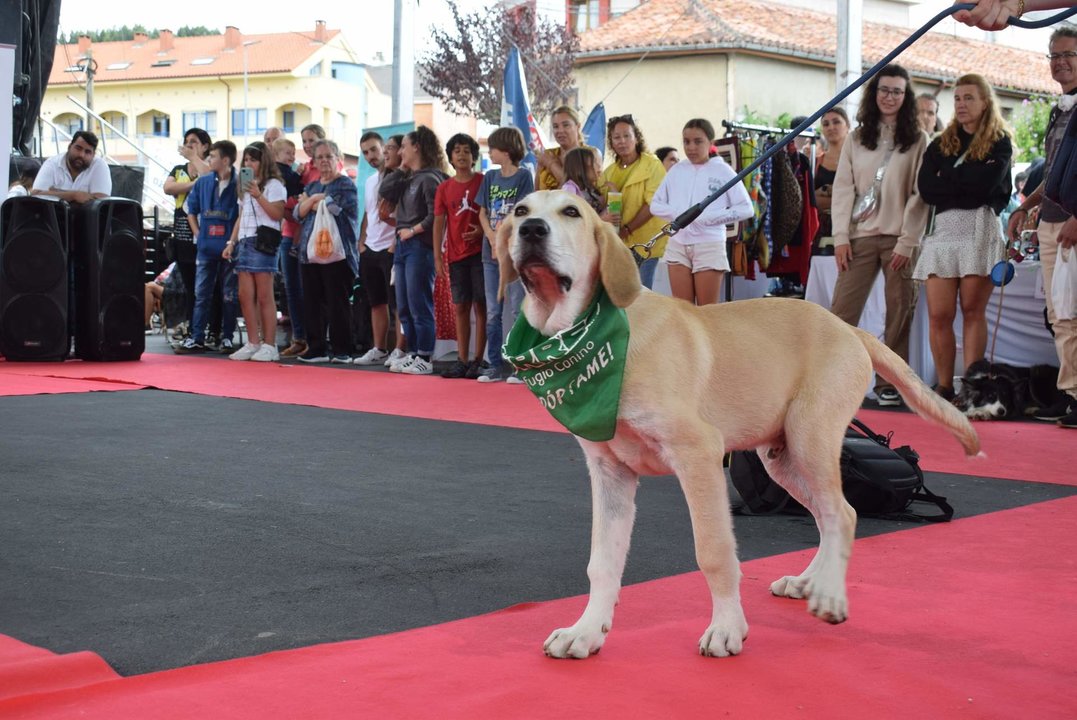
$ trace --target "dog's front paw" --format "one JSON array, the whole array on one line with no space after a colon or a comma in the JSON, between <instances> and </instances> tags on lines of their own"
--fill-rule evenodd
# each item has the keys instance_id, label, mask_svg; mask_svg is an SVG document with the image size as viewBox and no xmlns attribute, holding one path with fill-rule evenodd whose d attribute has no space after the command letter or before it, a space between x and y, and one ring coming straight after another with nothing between
<instances>
[{"instance_id":1,"label":"dog's front paw","mask_svg":"<svg viewBox=\"0 0 1077 720\"><path fill-rule=\"evenodd\" d=\"M560 659L569 658L584 659L598 652L604 643L609 628L604 626L597 628L582 626L578 623L570 628L560 628L552 632L544 644L544 651L547 656Z\"/></svg>"},{"instance_id":2,"label":"dog's front paw","mask_svg":"<svg viewBox=\"0 0 1077 720\"><path fill-rule=\"evenodd\" d=\"M773 595L780 597L786 597L796 599L804 599L807 595L805 589L808 583L808 578L804 576L785 576L772 583L770 588Z\"/></svg>"},{"instance_id":3,"label":"dog's front paw","mask_svg":"<svg viewBox=\"0 0 1077 720\"><path fill-rule=\"evenodd\" d=\"M738 620L722 623L714 623L709 626L699 641L699 651L702 656L709 657L725 657L739 654L748 635L748 625L742 614Z\"/></svg>"},{"instance_id":4,"label":"dog's front paw","mask_svg":"<svg viewBox=\"0 0 1077 720\"><path fill-rule=\"evenodd\" d=\"M844 622L848 616L848 601L843 584L832 591L823 590L819 583L809 582L807 592L809 598L808 607L809 612L818 618L832 624L838 624Z\"/></svg>"}]
</instances>

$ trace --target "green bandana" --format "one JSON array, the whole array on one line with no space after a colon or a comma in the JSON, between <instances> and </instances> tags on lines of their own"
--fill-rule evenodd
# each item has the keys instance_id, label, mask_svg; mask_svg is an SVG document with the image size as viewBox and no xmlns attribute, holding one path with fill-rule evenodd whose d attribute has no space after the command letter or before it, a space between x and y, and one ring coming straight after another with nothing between
<instances>
[{"instance_id":1,"label":"green bandana","mask_svg":"<svg viewBox=\"0 0 1077 720\"><path fill-rule=\"evenodd\" d=\"M551 337L544 336L529 324L524 314L520 313L502 348L504 355L553 417L572 433L591 441L608 441L614 436L629 337L629 328L626 313L611 302L601 286L593 302L570 327Z\"/></svg>"}]
</instances>

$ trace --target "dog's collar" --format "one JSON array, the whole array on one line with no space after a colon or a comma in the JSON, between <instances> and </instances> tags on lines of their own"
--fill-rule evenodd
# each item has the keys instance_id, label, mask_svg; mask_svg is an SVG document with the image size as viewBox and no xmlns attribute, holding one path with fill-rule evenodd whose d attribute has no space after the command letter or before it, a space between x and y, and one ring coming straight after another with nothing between
<instances>
[{"instance_id":1,"label":"dog's collar","mask_svg":"<svg viewBox=\"0 0 1077 720\"><path fill-rule=\"evenodd\" d=\"M591 303L570 327L550 337L544 336L527 321L524 313L519 314L503 345L502 352L531 390L556 420L574 434L592 441L608 441L614 436L629 339L629 328L626 313L609 299L604 288L600 287Z\"/></svg>"}]
</instances>

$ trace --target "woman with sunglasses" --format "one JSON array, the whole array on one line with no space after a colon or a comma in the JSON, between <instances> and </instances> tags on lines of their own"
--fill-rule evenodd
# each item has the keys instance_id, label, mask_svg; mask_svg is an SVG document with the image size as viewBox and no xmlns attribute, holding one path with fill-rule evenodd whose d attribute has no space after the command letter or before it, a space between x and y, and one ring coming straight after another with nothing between
<instances>
[{"instance_id":1,"label":"woman with sunglasses","mask_svg":"<svg viewBox=\"0 0 1077 720\"><path fill-rule=\"evenodd\" d=\"M970 73L957 79L954 94L956 111L947 128L929 145L918 175L918 187L925 201L935 205L935 227L924 240L913 278L924 281L930 323L929 342L939 380L936 390L945 399L952 400L956 342L953 326L959 297L963 321L963 360L966 367L984 357L987 337L986 307L994 288L990 275L993 266L1003 259L1004 242L998 216L1008 203L1011 186L1010 175L1013 146L992 88L982 76Z\"/></svg>"},{"instance_id":2,"label":"woman with sunglasses","mask_svg":"<svg viewBox=\"0 0 1077 720\"><path fill-rule=\"evenodd\" d=\"M603 171L598 184L608 192L621 193L622 208L619 215L608 211L602 218L619 226L619 235L628 247L644 244L661 231L666 221L651 214L649 204L665 176L665 169L656 156L646 151L645 138L631 115L612 117L607 124L608 144L614 155L613 162ZM642 284L651 289L659 259L665 251L667 238L662 236L639 268Z\"/></svg>"},{"instance_id":3,"label":"woman with sunglasses","mask_svg":"<svg viewBox=\"0 0 1077 720\"><path fill-rule=\"evenodd\" d=\"M859 126L843 145L834 182L831 214L835 249L834 255L839 273L834 290L831 311L849 324L857 325L879 270L884 274L886 311L884 343L908 362L911 322L916 300L916 289L911 276L914 255L927 222L929 209L917 193L916 178L928 139L919 124L916 101L907 70L897 64L886 65L867 83L857 115ZM877 377L875 392L880 405L897 406L903 403L895 387Z\"/></svg>"}]
</instances>

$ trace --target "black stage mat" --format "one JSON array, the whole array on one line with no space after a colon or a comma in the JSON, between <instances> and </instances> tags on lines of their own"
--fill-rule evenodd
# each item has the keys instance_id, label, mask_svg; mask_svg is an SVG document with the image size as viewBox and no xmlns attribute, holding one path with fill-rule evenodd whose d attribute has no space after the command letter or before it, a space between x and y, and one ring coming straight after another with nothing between
<instances>
[{"instance_id":1,"label":"black stage mat","mask_svg":"<svg viewBox=\"0 0 1077 720\"><path fill-rule=\"evenodd\" d=\"M0 632L58 652L94 650L125 675L397 631L469 616L519 603L586 593L591 500L582 453L567 435L144 390L140 391L0 398L2 475L0 479ZM656 477L641 483L637 526L625 580L634 583L696 569L687 511L676 480ZM929 477L929 487L950 498L961 517L1077 494L1077 488L936 474ZM813 523L805 517L737 517L735 521L742 559L748 559L811 547L818 543ZM859 536L910 528L908 523L863 519Z\"/></svg>"}]
</instances>

